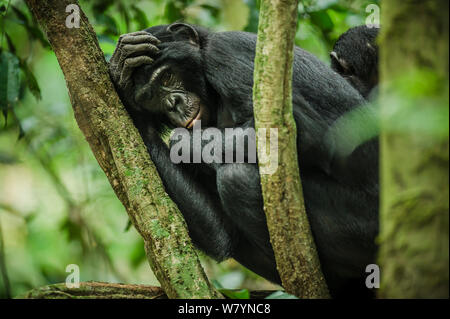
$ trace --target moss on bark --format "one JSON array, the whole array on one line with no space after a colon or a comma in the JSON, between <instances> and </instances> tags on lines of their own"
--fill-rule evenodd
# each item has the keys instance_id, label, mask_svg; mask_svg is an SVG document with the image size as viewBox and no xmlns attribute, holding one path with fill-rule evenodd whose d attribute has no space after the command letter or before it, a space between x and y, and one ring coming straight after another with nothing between
<instances>
[{"instance_id":1,"label":"moss on bark","mask_svg":"<svg viewBox=\"0 0 450 319\"><path fill-rule=\"evenodd\" d=\"M296 127L292 113L292 69L294 38L296 30L297 9L298 1L287 1L263 0L261 2L255 63L253 97L256 129L266 128L268 133L271 127L278 130L278 168L274 174L261 174L261 183L264 200L264 205L270 236L283 286L288 292L302 298L325 298L329 296L318 258L306 213L303 198L297 158L296 135Z\"/></svg>"},{"instance_id":2,"label":"moss on bark","mask_svg":"<svg viewBox=\"0 0 450 319\"><path fill-rule=\"evenodd\" d=\"M383 24L380 47L380 56L382 133L380 141L381 161L381 180L380 245L379 261L382 281L379 297L390 298L449 298L449 177L448 108L448 35L448 1L426 1L410 0L404 1L384 0L382 4L382 18Z\"/></svg>"}]
</instances>

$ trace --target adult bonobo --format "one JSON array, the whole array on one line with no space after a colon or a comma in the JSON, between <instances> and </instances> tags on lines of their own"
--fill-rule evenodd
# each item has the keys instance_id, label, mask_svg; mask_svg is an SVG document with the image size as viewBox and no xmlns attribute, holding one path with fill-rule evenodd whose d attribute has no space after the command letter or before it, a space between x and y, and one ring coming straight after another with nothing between
<instances>
[{"instance_id":1,"label":"adult bonobo","mask_svg":"<svg viewBox=\"0 0 450 319\"><path fill-rule=\"evenodd\" d=\"M180 23L170 25L156 26L142 31L121 36L115 52L110 62L110 73L119 93L141 134L168 193L183 214L193 241L198 247L217 260L232 257L248 268L272 281L280 283L266 225L257 164L246 160L242 163L219 163L175 164L171 161L168 148L158 134L164 126L190 128L200 119L202 127L229 128L254 128L252 93L256 35L243 32L211 32L201 27ZM324 273L333 296L358 295L368 291L365 287L365 266L374 262L376 250L374 239L378 230L378 152L376 139L359 145L356 131L335 127L342 115L364 104L364 98L342 77L312 55L296 47L293 68L293 111L298 130L299 163L307 211ZM225 139L223 147L229 147L234 141ZM244 129L235 134L246 134Z\"/></svg>"}]
</instances>

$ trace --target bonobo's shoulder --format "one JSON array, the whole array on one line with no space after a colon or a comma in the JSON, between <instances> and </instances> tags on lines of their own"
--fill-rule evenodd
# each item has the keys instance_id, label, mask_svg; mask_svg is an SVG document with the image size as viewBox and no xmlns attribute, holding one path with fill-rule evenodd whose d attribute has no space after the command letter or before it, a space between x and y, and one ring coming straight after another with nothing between
<instances>
[{"instance_id":1,"label":"bonobo's shoulder","mask_svg":"<svg viewBox=\"0 0 450 319\"><path fill-rule=\"evenodd\" d=\"M256 41L257 36L256 34L242 31L224 31L220 32L215 32L210 35L212 37L226 38L231 40L235 39L254 42Z\"/></svg>"},{"instance_id":2,"label":"bonobo's shoulder","mask_svg":"<svg viewBox=\"0 0 450 319\"><path fill-rule=\"evenodd\" d=\"M214 32L210 33L207 39L207 46L209 51L221 52L224 54L229 54L238 55L245 54L250 56L248 57L252 59L255 52L257 35L256 34L240 31L224 31L222 32Z\"/></svg>"}]
</instances>

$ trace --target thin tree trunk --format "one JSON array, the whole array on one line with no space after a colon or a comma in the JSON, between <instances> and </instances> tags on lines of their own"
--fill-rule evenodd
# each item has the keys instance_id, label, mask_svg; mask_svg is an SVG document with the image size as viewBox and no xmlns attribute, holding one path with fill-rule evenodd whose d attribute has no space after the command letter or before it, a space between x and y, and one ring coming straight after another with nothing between
<instances>
[{"instance_id":1,"label":"thin tree trunk","mask_svg":"<svg viewBox=\"0 0 450 319\"><path fill-rule=\"evenodd\" d=\"M321 269L306 213L303 197L297 158L296 135L296 127L292 112L292 69L294 38L296 29L297 9L298 1L261 0L260 14L255 62L254 85L253 95L255 119L255 126L257 130L266 129L269 136L270 127L278 130L278 157L279 163L276 171L268 175L266 169L277 162L272 160L265 164L261 160L261 153L266 151L259 148L261 139L258 137L258 151L260 162L260 170L262 191L264 199L264 209L266 214L271 243L274 250L278 271L281 277L283 285L287 292L291 293L301 298L329 298L328 290Z\"/></svg>"},{"instance_id":2,"label":"thin tree trunk","mask_svg":"<svg viewBox=\"0 0 450 319\"><path fill-rule=\"evenodd\" d=\"M405 1L384 0L382 4L382 31L380 49L381 100L382 130L380 143L381 157L381 192L380 247L379 259L381 275L380 297L389 298L449 298L449 180L448 103L448 81L449 63L448 48L449 24L448 1L409 0Z\"/></svg>"},{"instance_id":3,"label":"thin tree trunk","mask_svg":"<svg viewBox=\"0 0 450 319\"><path fill-rule=\"evenodd\" d=\"M66 7L72 4L79 5L75 0L26 0L27 4L47 35L64 74L75 116L79 126L86 138L97 160L107 176L114 190L126 209L133 224L144 239L147 255L151 266L163 289L170 298L212 298L220 296L209 283L200 264L197 254L192 246L181 214L165 192L156 170L150 159L142 140L118 97L110 80L103 54L100 50L96 36L84 13L80 10L80 28L66 28Z\"/></svg>"}]
</instances>

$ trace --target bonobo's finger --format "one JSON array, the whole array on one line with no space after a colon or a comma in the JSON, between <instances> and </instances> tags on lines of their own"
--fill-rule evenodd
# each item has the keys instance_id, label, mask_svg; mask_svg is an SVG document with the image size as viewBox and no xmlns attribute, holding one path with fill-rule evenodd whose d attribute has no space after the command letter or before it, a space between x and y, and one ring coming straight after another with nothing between
<instances>
[{"instance_id":1,"label":"bonobo's finger","mask_svg":"<svg viewBox=\"0 0 450 319\"><path fill-rule=\"evenodd\" d=\"M144 55L148 55L150 56L158 52L159 50L157 47L152 44L148 43L143 43L139 44L128 44L124 45L122 50L123 50L122 58L132 57L137 56Z\"/></svg>"},{"instance_id":2,"label":"bonobo's finger","mask_svg":"<svg viewBox=\"0 0 450 319\"><path fill-rule=\"evenodd\" d=\"M125 60L124 65L122 71L120 75L119 86L123 88L127 86L129 84L131 76L132 76L134 69L140 66L153 63L153 59L147 56L138 56L136 57L132 57Z\"/></svg>"},{"instance_id":3,"label":"bonobo's finger","mask_svg":"<svg viewBox=\"0 0 450 319\"><path fill-rule=\"evenodd\" d=\"M109 62L109 72L113 81L118 82L122 76L124 66L124 62L127 58L134 57L141 55L146 55L155 58L159 50L156 45L162 42L146 31L139 31L137 32L129 33L120 36L115 50Z\"/></svg>"},{"instance_id":4,"label":"bonobo's finger","mask_svg":"<svg viewBox=\"0 0 450 319\"><path fill-rule=\"evenodd\" d=\"M162 42L161 41L152 35L148 33L144 34L140 34L140 35L124 37L121 42L123 44L133 44L146 43L150 43L156 45L160 44Z\"/></svg>"},{"instance_id":5,"label":"bonobo's finger","mask_svg":"<svg viewBox=\"0 0 450 319\"><path fill-rule=\"evenodd\" d=\"M114 52L110 60L111 63L119 65L122 59L123 51L123 47L129 43L138 43L143 42L152 43L156 44L160 42L159 40L147 32L143 31L138 31L132 33L124 34L120 36Z\"/></svg>"}]
</instances>

